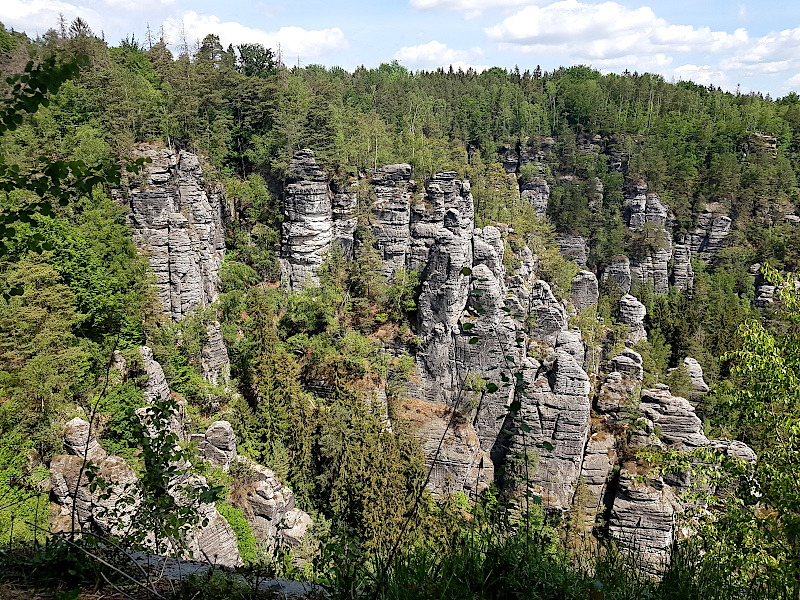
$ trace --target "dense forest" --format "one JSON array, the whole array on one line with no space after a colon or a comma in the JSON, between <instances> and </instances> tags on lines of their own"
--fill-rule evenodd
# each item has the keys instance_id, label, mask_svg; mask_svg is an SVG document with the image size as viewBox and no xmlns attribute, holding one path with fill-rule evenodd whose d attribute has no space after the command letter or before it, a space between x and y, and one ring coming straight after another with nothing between
<instances>
[{"instance_id":1,"label":"dense forest","mask_svg":"<svg viewBox=\"0 0 800 600\"><path fill-rule=\"evenodd\" d=\"M79 20L34 40L0 27L0 75L9 78L2 92L6 121L0 134L0 542L23 549L49 538L48 464L64 451L64 426L75 417L97 417L98 439L108 454L122 456L143 481L156 458L136 411L146 405L144 387L148 375L138 348L148 346L196 434L223 418L232 424L239 453L272 470L315 524L289 555L259 546L233 500L249 474L206 465L188 440L179 450L203 475L235 533L244 563L270 566L271 572L329 582L339 595L475 597L795 597L800 590L800 491L796 477L800 432L800 339L796 282L790 274L800 269L800 96L741 95L649 73L602 74L590 68L411 72L394 60L375 69L284 66L270 49L252 43L224 48L213 34L174 55L162 40L147 45L131 38L110 46ZM748 483L705 505L713 519L692 513L695 535L674 544L671 564L660 579L639 574L636 558L610 549L604 517L587 529L579 500L567 511L549 511L515 484L528 471L528 449L481 494L428 492L430 462L403 407L416 382L420 295L427 272L401 268L387 279L370 218L374 192L367 182L383 165L410 164L416 194L439 172L470 182L476 227L505 227L503 269L514 274L530 251L559 302L567 306L578 266L558 248L559 236L582 237L588 251L583 268L599 276L621 255L650 256L663 248L659 230L629 225L625 202L641 182L669 209L673 239L692 234L701 214L729 215L731 230L711 261L692 258L693 286L659 291L644 283L629 290L644 306L646 337L632 346L643 360L641 389L665 383L676 397L693 393L683 358L698 360L711 392L691 398L706 436L743 441L760 457L756 467L708 461L667 449L645 448L638 461L666 473L695 469L700 476L748 478ZM222 191L225 220L218 300L176 321L163 311L148 255L135 245L124 197L142 183L142 147L199 155L206 187ZM281 233L293 156L308 147L332 186L353 189L356 243L349 255L335 244L318 270L318 283L296 292L281 284ZM596 390L613 352L625 347L619 291L601 279L596 306L570 316L583 335L602 339L604 353L591 377ZM203 373L210 324L218 322L230 360L229 379L211 382ZM46 101L20 109L15 99L30 91L32 67L56 56L41 82ZM545 215L538 215L522 192L528 182L544 180L550 186ZM468 377L461 390L468 398L485 396L488 378ZM757 306L758 285L775 284L775 302ZM120 375L111 367L116 351L129 365ZM386 412L375 410L377 388L386 395ZM522 374L512 366L507 372L525 394ZM57 82L66 64L80 65ZM703 491L692 489L696 509Z\"/></svg>"}]
</instances>

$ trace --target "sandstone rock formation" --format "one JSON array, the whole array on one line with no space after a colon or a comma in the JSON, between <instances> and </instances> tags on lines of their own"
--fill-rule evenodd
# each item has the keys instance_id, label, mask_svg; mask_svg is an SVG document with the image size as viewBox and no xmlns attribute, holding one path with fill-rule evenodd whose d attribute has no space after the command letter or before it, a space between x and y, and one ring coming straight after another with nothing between
<instances>
[{"instance_id":1,"label":"sandstone rock formation","mask_svg":"<svg viewBox=\"0 0 800 600\"><path fill-rule=\"evenodd\" d=\"M521 198L530 203L533 207L538 217L541 219L545 218L546 213L551 191L547 181L538 177L525 181L520 181L519 185Z\"/></svg>"},{"instance_id":2,"label":"sandstone rock formation","mask_svg":"<svg viewBox=\"0 0 800 600\"><path fill-rule=\"evenodd\" d=\"M231 495L231 503L235 506L241 508L257 540L273 545L282 541L292 544L299 543L307 530L313 523L309 515L295 506L295 498L293 492L278 480L273 471L261 465L251 462L248 458L237 455L236 444L236 436L229 421L216 421L210 425L205 434L194 434L191 439L197 443L200 456L214 465L222 467L227 473L235 462L242 483L233 487Z\"/></svg>"},{"instance_id":3,"label":"sandstone rock formation","mask_svg":"<svg viewBox=\"0 0 800 600\"><path fill-rule=\"evenodd\" d=\"M165 311L178 322L195 308L208 306L218 298L219 271L224 255L224 229L222 221L222 197L218 191L208 192L197 156L187 152L142 145L135 148L135 154L153 160L144 167L144 176L139 186L132 185L126 199L130 208L128 218L137 246L148 255L156 278L158 294Z\"/></svg>"},{"instance_id":4,"label":"sandstone rock formation","mask_svg":"<svg viewBox=\"0 0 800 600\"><path fill-rule=\"evenodd\" d=\"M694 273L690 262L692 257L691 246L684 242L682 237L682 240L675 244L671 277L671 283L682 291L693 289L694 277Z\"/></svg>"},{"instance_id":5,"label":"sandstone rock formation","mask_svg":"<svg viewBox=\"0 0 800 600\"><path fill-rule=\"evenodd\" d=\"M627 335L627 343L633 345L642 340L647 340L647 335L644 326L644 318L646 314L646 307L631 294L627 294L620 299L619 308L619 321L624 324L630 326L630 331Z\"/></svg>"},{"instance_id":6,"label":"sandstone rock formation","mask_svg":"<svg viewBox=\"0 0 800 600\"><path fill-rule=\"evenodd\" d=\"M227 421L216 421L209 426L198 445L199 452L204 459L218 466L222 467L224 471L228 471L231 463L237 457L236 441L236 437L231 424Z\"/></svg>"},{"instance_id":7,"label":"sandstone rock formation","mask_svg":"<svg viewBox=\"0 0 800 600\"><path fill-rule=\"evenodd\" d=\"M255 538L270 545L276 545L282 541L291 545L299 544L309 527L314 523L309 515L295 506L295 500L293 492L279 481L271 470L240 457L236 460L240 460L248 471L245 485L235 488L231 498L232 505L241 508L252 529Z\"/></svg>"},{"instance_id":8,"label":"sandstone rock formation","mask_svg":"<svg viewBox=\"0 0 800 600\"><path fill-rule=\"evenodd\" d=\"M644 374L642 356L630 348L626 348L616 356L609 361L609 370L622 373L636 380L641 381Z\"/></svg>"},{"instance_id":9,"label":"sandstone rock formation","mask_svg":"<svg viewBox=\"0 0 800 600\"><path fill-rule=\"evenodd\" d=\"M150 158L152 162L145 166L142 179L131 179L131 188L125 199L129 207L128 220L136 247L148 256L156 279L158 295L164 310L174 321L182 321L192 310L209 306L219 298L219 272L224 256L223 194L221 189L207 189L198 157L190 152L167 149L144 144L133 149L136 156ZM217 322L209 326L209 341L204 346L204 377L216 384L220 375L227 381L229 361Z\"/></svg>"},{"instance_id":10,"label":"sandstone rock formation","mask_svg":"<svg viewBox=\"0 0 800 600\"><path fill-rule=\"evenodd\" d=\"M98 443L89 423L79 417L75 417L65 425L64 440L65 449L73 456L84 458L89 461L98 463L108 456L102 446Z\"/></svg>"},{"instance_id":11,"label":"sandstone rock formation","mask_svg":"<svg viewBox=\"0 0 800 600\"><path fill-rule=\"evenodd\" d=\"M315 271L322 263L324 254L329 251L333 237L332 196L327 177L319 168L311 150L301 150L295 153L287 173L288 184L285 191L284 204L285 219L282 226L282 249L281 266L284 279L292 289L300 289L319 282Z\"/></svg>"},{"instance_id":12,"label":"sandstone rock formation","mask_svg":"<svg viewBox=\"0 0 800 600\"><path fill-rule=\"evenodd\" d=\"M665 560L674 538L676 512L680 512L680 507L673 489L664 483L661 478L650 478L643 482L637 480L638 470L636 464L625 464L620 473L619 482L611 513L609 528L611 535L626 547L635 551L641 556L655 563Z\"/></svg>"},{"instance_id":13,"label":"sandstone rock formation","mask_svg":"<svg viewBox=\"0 0 800 600\"><path fill-rule=\"evenodd\" d=\"M596 515L603 507L609 484L609 477L617 460L616 437L608 431L602 429L592 433L586 445L581 472L589 493L588 503L585 507L588 512L587 516L593 522Z\"/></svg>"},{"instance_id":14,"label":"sandstone rock formation","mask_svg":"<svg viewBox=\"0 0 800 600\"><path fill-rule=\"evenodd\" d=\"M695 394L704 394L709 391L709 387L704 380L702 367L695 358L687 357L683 360L683 365L692 382L692 392Z\"/></svg>"},{"instance_id":15,"label":"sandstone rock formation","mask_svg":"<svg viewBox=\"0 0 800 600\"><path fill-rule=\"evenodd\" d=\"M519 421L527 424L531 428L527 444L534 442L540 445L536 450L538 454L538 463L532 479L532 491L540 496L547 507L555 509L565 509L570 506L581 469L589 427L591 403L588 396L590 385L588 377L569 354L560 350L553 359L549 377L542 375L531 381L536 372L525 371L526 379L531 382L527 390L528 397L521 398L522 407L518 416ZM524 443L518 435L513 441L512 450L519 451Z\"/></svg>"},{"instance_id":16,"label":"sandstone rock formation","mask_svg":"<svg viewBox=\"0 0 800 600\"><path fill-rule=\"evenodd\" d=\"M586 239L579 235L556 234L556 242L564 259L576 262L581 269L585 269L588 256L588 249Z\"/></svg>"},{"instance_id":17,"label":"sandstone rock formation","mask_svg":"<svg viewBox=\"0 0 800 600\"><path fill-rule=\"evenodd\" d=\"M668 443L682 445L688 448L693 448L709 445L709 441L704 434L701 420L697 417L693 406L684 398L672 396L667 386L660 385L652 389L642 390L640 406L643 415L652 420L653 423L661 428L661 438Z\"/></svg>"},{"instance_id":18,"label":"sandstone rock formation","mask_svg":"<svg viewBox=\"0 0 800 600\"><path fill-rule=\"evenodd\" d=\"M658 194L646 194L647 185L641 181L633 193L626 197L623 204L624 213L629 226L636 237L630 267L632 280L642 284L652 284L656 293L662 294L667 293L669 285L669 262L672 256L672 238L671 234L674 218L666 205L662 203Z\"/></svg>"},{"instance_id":19,"label":"sandstone rock formation","mask_svg":"<svg viewBox=\"0 0 800 600\"><path fill-rule=\"evenodd\" d=\"M696 228L686 235L686 240L691 250L691 256L701 258L707 262L711 262L723 244L731 229L732 219L726 214L726 209L719 203L707 203L695 222Z\"/></svg>"},{"instance_id":20,"label":"sandstone rock formation","mask_svg":"<svg viewBox=\"0 0 800 600\"><path fill-rule=\"evenodd\" d=\"M599 298L599 290L597 278L591 271L581 270L572 281L571 292L572 302L579 314L591 306L596 305Z\"/></svg>"},{"instance_id":21,"label":"sandstone rock formation","mask_svg":"<svg viewBox=\"0 0 800 600\"><path fill-rule=\"evenodd\" d=\"M624 295L630 292L632 280L630 261L627 256L621 255L617 255L612 258L610 263L603 272L601 279L603 282L607 282L615 288L620 293Z\"/></svg>"}]
</instances>

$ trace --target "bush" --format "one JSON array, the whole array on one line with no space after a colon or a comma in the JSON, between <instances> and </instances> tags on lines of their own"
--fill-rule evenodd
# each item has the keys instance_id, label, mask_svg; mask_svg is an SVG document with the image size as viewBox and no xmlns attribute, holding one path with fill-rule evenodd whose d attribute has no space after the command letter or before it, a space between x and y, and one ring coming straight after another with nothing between
<instances>
[{"instance_id":1,"label":"bush","mask_svg":"<svg viewBox=\"0 0 800 600\"><path fill-rule=\"evenodd\" d=\"M243 561L246 565L254 563L257 558L256 550L257 542L256 538L252 535L252 530L244 515L243 511L224 502L219 502L215 504L219 512L233 529L237 539L237 546Z\"/></svg>"}]
</instances>

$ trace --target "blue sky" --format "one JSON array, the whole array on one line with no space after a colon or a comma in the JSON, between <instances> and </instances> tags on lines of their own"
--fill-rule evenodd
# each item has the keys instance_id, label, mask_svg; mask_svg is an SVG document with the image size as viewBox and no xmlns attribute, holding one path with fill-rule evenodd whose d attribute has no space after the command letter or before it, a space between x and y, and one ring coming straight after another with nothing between
<instances>
[{"instance_id":1,"label":"blue sky","mask_svg":"<svg viewBox=\"0 0 800 600\"><path fill-rule=\"evenodd\" d=\"M56 26L59 12L71 19L80 15L112 44L131 34L143 40L147 24L156 32L162 24L170 42L177 45L182 28L191 44L213 32L225 43L258 42L281 50L285 63L337 65L350 71L362 64L369 68L396 59L412 70L451 65L481 69L491 66L552 69L562 65L587 64L604 72L648 71L662 74L668 80L683 79L745 91L756 90L778 97L800 89L800 0L749 0L740 3L717 0L630 1L554 0L405 0L386 2L278 0L213 2L206 0L1 0L0 19L7 28L25 31L32 37Z\"/></svg>"}]
</instances>

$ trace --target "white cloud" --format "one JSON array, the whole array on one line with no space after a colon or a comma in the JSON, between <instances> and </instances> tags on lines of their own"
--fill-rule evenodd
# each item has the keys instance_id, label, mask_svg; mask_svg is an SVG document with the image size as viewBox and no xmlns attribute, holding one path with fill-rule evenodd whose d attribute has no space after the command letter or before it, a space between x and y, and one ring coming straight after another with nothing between
<instances>
[{"instance_id":1,"label":"white cloud","mask_svg":"<svg viewBox=\"0 0 800 600\"><path fill-rule=\"evenodd\" d=\"M170 6L174 4L174 0L102 0L103 3L113 9L118 10L143 12Z\"/></svg>"},{"instance_id":2,"label":"white cloud","mask_svg":"<svg viewBox=\"0 0 800 600\"><path fill-rule=\"evenodd\" d=\"M525 4L532 4L534 0L410 0L409 4L413 8L419 10L436 10L469 11L478 15L484 10L515 7Z\"/></svg>"},{"instance_id":3,"label":"white cloud","mask_svg":"<svg viewBox=\"0 0 800 600\"><path fill-rule=\"evenodd\" d=\"M797 74L790 78L786 81L783 87L785 91L800 91L800 73Z\"/></svg>"},{"instance_id":4,"label":"white cloud","mask_svg":"<svg viewBox=\"0 0 800 600\"><path fill-rule=\"evenodd\" d=\"M731 32L671 23L656 15L650 7L629 8L613 1L589 4L576 0L560 0L546 6L526 6L485 31L489 41L496 42L501 51L539 56L559 62L584 63L602 70L643 70L659 72L667 76L730 88L749 78L782 73L792 74L800 70L800 27L771 33L762 37L751 37L743 27Z\"/></svg>"},{"instance_id":5,"label":"white cloud","mask_svg":"<svg viewBox=\"0 0 800 600\"><path fill-rule=\"evenodd\" d=\"M785 30L758 38L751 39L745 50L723 59L720 64L725 69L736 70L753 75L779 73L800 69L800 27Z\"/></svg>"},{"instance_id":6,"label":"white cloud","mask_svg":"<svg viewBox=\"0 0 800 600\"><path fill-rule=\"evenodd\" d=\"M223 46L230 44L257 43L276 50L279 43L285 61L291 64L293 57L312 58L328 55L346 49L348 44L343 32L338 28L318 30L307 30L297 26L281 27L278 31L270 32L248 27L237 22L222 22L216 15L200 15L192 10L183 14L183 20L169 19L164 24L165 32L173 44L180 39L181 28L183 27L190 42L201 40L207 35L212 33L218 35Z\"/></svg>"},{"instance_id":7,"label":"white cloud","mask_svg":"<svg viewBox=\"0 0 800 600\"><path fill-rule=\"evenodd\" d=\"M630 54L645 55L661 52L717 52L730 51L747 43L748 37L745 30L739 29L733 33L689 26L673 25L660 18L647 6L631 9L614 2L591 5L574 0L563 0L544 7L528 6L496 25L485 29L489 40L516 46L518 50L529 53L547 46L568 46L572 55L580 54L588 58L603 59Z\"/></svg>"},{"instance_id":8,"label":"white cloud","mask_svg":"<svg viewBox=\"0 0 800 600\"><path fill-rule=\"evenodd\" d=\"M68 23L76 17L81 16L98 33L104 22L97 12L83 6L78 6L58 0L4 0L0 6L0 21L8 28L26 32L33 36L45 33L49 28L57 29L59 25L59 14L62 12Z\"/></svg>"},{"instance_id":9,"label":"white cloud","mask_svg":"<svg viewBox=\"0 0 800 600\"><path fill-rule=\"evenodd\" d=\"M711 84L730 90L734 87L731 82L727 74L720 70L708 65L704 65L700 66L692 64L685 64L671 70L671 75L677 80L690 81L707 86Z\"/></svg>"},{"instance_id":10,"label":"white cloud","mask_svg":"<svg viewBox=\"0 0 800 600\"><path fill-rule=\"evenodd\" d=\"M475 65L472 61L483 56L483 51L477 46L468 51L455 50L440 42L434 40L425 44L403 47L395 53L394 58L414 68L433 69L440 67L447 68L452 65L454 69L468 70L470 68L479 72L488 69L488 65Z\"/></svg>"}]
</instances>

